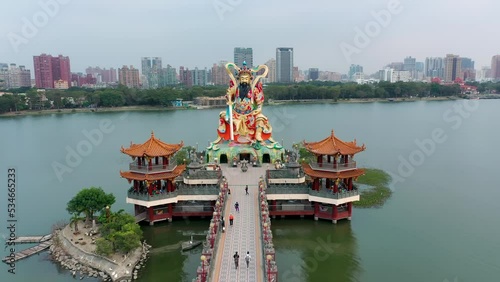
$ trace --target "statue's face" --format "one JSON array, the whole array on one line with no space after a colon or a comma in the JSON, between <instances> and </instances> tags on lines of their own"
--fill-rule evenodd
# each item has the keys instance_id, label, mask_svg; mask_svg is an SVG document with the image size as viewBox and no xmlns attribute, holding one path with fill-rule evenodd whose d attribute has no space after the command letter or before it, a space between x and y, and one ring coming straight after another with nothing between
<instances>
[{"instance_id":1,"label":"statue's face","mask_svg":"<svg viewBox=\"0 0 500 282\"><path fill-rule=\"evenodd\" d=\"M240 84L245 85L246 85L250 84L251 80L251 76L249 74L243 73L245 74L241 74L240 78L239 76Z\"/></svg>"}]
</instances>

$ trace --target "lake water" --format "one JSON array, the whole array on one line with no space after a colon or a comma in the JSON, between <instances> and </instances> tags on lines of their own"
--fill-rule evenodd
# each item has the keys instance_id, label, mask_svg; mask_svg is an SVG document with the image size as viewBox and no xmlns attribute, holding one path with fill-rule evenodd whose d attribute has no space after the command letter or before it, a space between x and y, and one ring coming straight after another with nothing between
<instances>
[{"instance_id":1,"label":"lake water","mask_svg":"<svg viewBox=\"0 0 500 282\"><path fill-rule=\"evenodd\" d=\"M393 197L380 209L354 209L352 222L342 221L335 225L328 221L314 221L310 219L277 219L272 222L281 281L497 281L500 276L500 191L496 176L500 154L500 100L463 101L292 105L266 106L264 111L273 126L275 140L289 148L292 143L304 140L315 141L325 138L334 129L337 136L347 141L354 139L366 144L367 150L355 156L358 166L380 168L393 174ZM132 206L125 203L125 195L129 185L119 174L120 169L125 170L131 159L120 153L121 146L128 147L131 141L139 143L148 139L152 131L163 141L203 147L216 138L216 128L219 109L176 111L115 113L88 113L0 118L0 188L0 215L0 235L7 235L7 167L16 167L17 181L16 231L18 235L42 235L50 232L52 224L70 218L65 208L68 201L83 187L98 186L115 194L117 202L112 208L132 212ZM181 241L188 240L190 235L202 239L208 227L208 220L192 219L143 227L146 240L156 248L164 247L152 256L139 281L191 281L199 264L200 248L182 255L176 246ZM46 260L47 252L16 263L16 275L9 274L6 264L0 264L0 281L72 281L68 272ZM52 165L67 168L56 173ZM94 139L85 136L94 133ZM8 255L6 249L0 255Z\"/></svg>"}]
</instances>

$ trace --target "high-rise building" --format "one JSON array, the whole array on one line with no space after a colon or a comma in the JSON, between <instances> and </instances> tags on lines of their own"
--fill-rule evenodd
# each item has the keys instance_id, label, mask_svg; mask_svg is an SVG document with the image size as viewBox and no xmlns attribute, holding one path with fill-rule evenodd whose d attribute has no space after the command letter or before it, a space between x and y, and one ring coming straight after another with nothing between
<instances>
[{"instance_id":1,"label":"high-rise building","mask_svg":"<svg viewBox=\"0 0 500 282\"><path fill-rule=\"evenodd\" d=\"M177 76L176 69L170 65L168 63L167 67L162 69L162 86L169 86L177 84Z\"/></svg>"},{"instance_id":2,"label":"high-rise building","mask_svg":"<svg viewBox=\"0 0 500 282\"><path fill-rule=\"evenodd\" d=\"M16 64L10 64L10 66L4 65L2 64L0 67L0 79L2 82L2 87L7 89L14 88L27 87L31 87L31 75L30 70L26 70L25 66L19 65L21 66L16 66Z\"/></svg>"},{"instance_id":3,"label":"high-rise building","mask_svg":"<svg viewBox=\"0 0 500 282\"><path fill-rule=\"evenodd\" d=\"M139 70L133 67L133 66L128 67L126 66L121 67L123 68L118 69L118 71L119 83L126 86L130 88L140 88Z\"/></svg>"},{"instance_id":4,"label":"high-rise building","mask_svg":"<svg viewBox=\"0 0 500 282\"><path fill-rule=\"evenodd\" d=\"M447 82L452 82L459 78L463 80L463 75L461 65L462 60L461 59L458 55L449 54L448 53L444 59L444 81Z\"/></svg>"},{"instance_id":5,"label":"high-rise building","mask_svg":"<svg viewBox=\"0 0 500 282\"><path fill-rule=\"evenodd\" d=\"M284 83L290 83L294 81L293 78L293 48L287 47L280 47L276 49L276 78L277 82Z\"/></svg>"},{"instance_id":6,"label":"high-rise building","mask_svg":"<svg viewBox=\"0 0 500 282\"><path fill-rule=\"evenodd\" d=\"M148 88L155 89L163 86L161 81L162 75L162 59L159 57L143 57L141 59L142 75L147 79L143 83L143 88Z\"/></svg>"},{"instance_id":7,"label":"high-rise building","mask_svg":"<svg viewBox=\"0 0 500 282\"><path fill-rule=\"evenodd\" d=\"M54 82L60 80L65 81L69 86L71 83L71 78L70 61L69 57L60 55L57 57L53 57L50 55L42 54L39 56L33 56L34 64L35 78L36 88L54 88ZM63 83L58 83L58 85L66 85Z\"/></svg>"},{"instance_id":8,"label":"high-rise building","mask_svg":"<svg viewBox=\"0 0 500 282\"><path fill-rule=\"evenodd\" d=\"M439 57L427 57L425 60L425 68L424 73L426 77L433 78L437 77L443 79L444 79L444 62L443 58Z\"/></svg>"},{"instance_id":9,"label":"high-rise building","mask_svg":"<svg viewBox=\"0 0 500 282\"><path fill-rule=\"evenodd\" d=\"M319 69L317 68L309 68L308 75L308 79L314 81L319 79Z\"/></svg>"},{"instance_id":10,"label":"high-rise building","mask_svg":"<svg viewBox=\"0 0 500 282\"><path fill-rule=\"evenodd\" d=\"M494 80L500 80L500 55L496 55L492 57L491 66L491 78Z\"/></svg>"},{"instance_id":11,"label":"high-rise building","mask_svg":"<svg viewBox=\"0 0 500 282\"><path fill-rule=\"evenodd\" d=\"M416 78L417 75L416 70L416 59L410 56L405 58L403 64L404 64L403 69L403 71L407 71L410 73L410 77L412 78Z\"/></svg>"},{"instance_id":12,"label":"high-rise building","mask_svg":"<svg viewBox=\"0 0 500 282\"><path fill-rule=\"evenodd\" d=\"M34 61L35 83L37 88L54 88L54 82L52 68L52 56L44 54L32 57Z\"/></svg>"},{"instance_id":13,"label":"high-rise building","mask_svg":"<svg viewBox=\"0 0 500 282\"><path fill-rule=\"evenodd\" d=\"M211 80L214 85L224 85L228 84L228 80L229 78L226 71L225 66L227 62L226 61L222 61L218 63L220 64L213 64L211 71Z\"/></svg>"},{"instance_id":14,"label":"high-rise building","mask_svg":"<svg viewBox=\"0 0 500 282\"><path fill-rule=\"evenodd\" d=\"M236 47L234 49L234 62L237 66L241 68L243 66L243 62L246 62L246 66L249 68L253 68L253 52L252 48Z\"/></svg>"},{"instance_id":15,"label":"high-rise building","mask_svg":"<svg viewBox=\"0 0 500 282\"><path fill-rule=\"evenodd\" d=\"M348 75L349 79L354 80L355 75L356 76L358 77L360 76L355 74L362 74L363 72L363 67L360 65L351 64L349 70Z\"/></svg>"},{"instance_id":16,"label":"high-rise building","mask_svg":"<svg viewBox=\"0 0 500 282\"><path fill-rule=\"evenodd\" d=\"M275 83L276 81L276 61L274 58L270 58L265 64L268 68L268 73L266 78L265 79L265 83Z\"/></svg>"},{"instance_id":17,"label":"high-rise building","mask_svg":"<svg viewBox=\"0 0 500 282\"><path fill-rule=\"evenodd\" d=\"M180 83L189 88L193 86L193 82L192 73L189 69L182 66L180 66L179 69L179 79Z\"/></svg>"}]
</instances>

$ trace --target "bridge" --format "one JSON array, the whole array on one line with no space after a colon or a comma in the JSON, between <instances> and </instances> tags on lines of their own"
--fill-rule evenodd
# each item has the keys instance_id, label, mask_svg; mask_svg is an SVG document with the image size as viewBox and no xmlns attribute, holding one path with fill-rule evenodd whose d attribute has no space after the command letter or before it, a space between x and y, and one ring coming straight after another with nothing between
<instances>
[{"instance_id":1,"label":"bridge","mask_svg":"<svg viewBox=\"0 0 500 282\"><path fill-rule=\"evenodd\" d=\"M216 250L214 267L209 281L228 282L243 281L260 282L264 281L263 262L261 232L259 213L258 187L259 177L265 175L265 168L259 167L251 167L245 172L241 172L240 167L234 167L222 166L223 174L227 179L231 193L226 202L226 208L224 216L226 228L226 232L223 233ZM240 256L238 269L235 268L233 256L236 251ZM252 258L248 268L247 267L244 259L248 250ZM229 216L231 212L234 216L234 223L232 228L229 223ZM236 212L234 206L234 202L238 202L240 207L240 212ZM249 195L245 195L245 186L248 185Z\"/></svg>"}]
</instances>

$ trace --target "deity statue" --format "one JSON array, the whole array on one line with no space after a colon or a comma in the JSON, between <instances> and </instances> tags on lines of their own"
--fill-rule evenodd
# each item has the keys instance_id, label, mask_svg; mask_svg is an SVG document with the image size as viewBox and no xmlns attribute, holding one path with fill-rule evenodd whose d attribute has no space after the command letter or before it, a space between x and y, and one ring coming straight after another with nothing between
<instances>
[{"instance_id":1,"label":"deity statue","mask_svg":"<svg viewBox=\"0 0 500 282\"><path fill-rule=\"evenodd\" d=\"M262 106L264 102L264 96L262 84L260 79L266 76L269 68L265 65L260 65L254 68L250 69L246 67L245 61L241 69L233 63L226 64L226 70L231 79L230 84L226 94L227 105L227 109L219 114L219 119L218 134L221 139L234 141L238 143L256 143L263 144L268 140L275 144L271 137L272 129L267 117L262 114ZM233 76L232 66L237 73L237 77ZM256 74L261 70L265 70L261 75Z\"/></svg>"}]
</instances>

